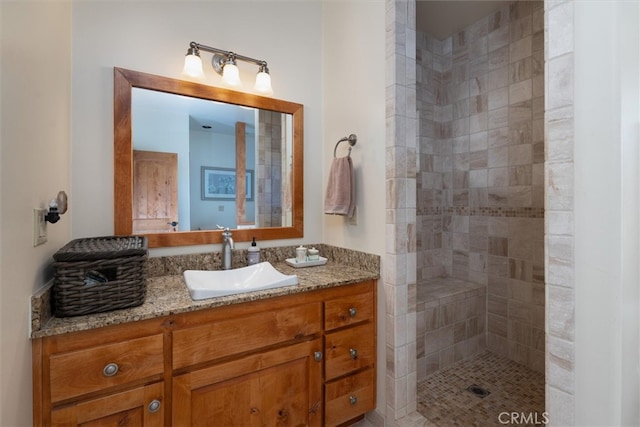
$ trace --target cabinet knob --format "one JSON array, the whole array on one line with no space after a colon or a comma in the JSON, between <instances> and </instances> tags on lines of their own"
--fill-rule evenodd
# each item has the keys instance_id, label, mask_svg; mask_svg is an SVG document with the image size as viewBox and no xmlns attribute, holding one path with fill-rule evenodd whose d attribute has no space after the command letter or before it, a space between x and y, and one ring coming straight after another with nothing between
<instances>
[{"instance_id":1,"label":"cabinet knob","mask_svg":"<svg viewBox=\"0 0 640 427\"><path fill-rule=\"evenodd\" d=\"M323 353L319 351L315 351L317 352L314 352L314 360L318 362L322 360L323 356Z\"/></svg>"},{"instance_id":2,"label":"cabinet knob","mask_svg":"<svg viewBox=\"0 0 640 427\"><path fill-rule=\"evenodd\" d=\"M111 377L116 375L117 374L119 370L119 366L115 363L108 363L103 369L103 375L107 377Z\"/></svg>"},{"instance_id":3,"label":"cabinet knob","mask_svg":"<svg viewBox=\"0 0 640 427\"><path fill-rule=\"evenodd\" d=\"M356 396L351 395L350 394L349 399L351 405L355 405L356 404L358 399L357 398Z\"/></svg>"},{"instance_id":4,"label":"cabinet knob","mask_svg":"<svg viewBox=\"0 0 640 427\"><path fill-rule=\"evenodd\" d=\"M356 360L358 357L358 351L355 349L351 348L349 351L350 357L354 360Z\"/></svg>"},{"instance_id":5,"label":"cabinet knob","mask_svg":"<svg viewBox=\"0 0 640 427\"><path fill-rule=\"evenodd\" d=\"M348 311L350 317L354 318L357 314L357 309L353 307L350 307Z\"/></svg>"},{"instance_id":6,"label":"cabinet knob","mask_svg":"<svg viewBox=\"0 0 640 427\"><path fill-rule=\"evenodd\" d=\"M160 410L161 404L159 400L155 399L154 400L150 402L148 406L148 410L150 413L154 413Z\"/></svg>"}]
</instances>

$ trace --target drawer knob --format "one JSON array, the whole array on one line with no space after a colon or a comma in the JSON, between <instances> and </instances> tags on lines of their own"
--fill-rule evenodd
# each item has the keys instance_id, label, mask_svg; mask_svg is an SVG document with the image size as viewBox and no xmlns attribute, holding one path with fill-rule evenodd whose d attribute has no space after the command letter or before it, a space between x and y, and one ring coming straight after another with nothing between
<instances>
[{"instance_id":1,"label":"drawer knob","mask_svg":"<svg viewBox=\"0 0 640 427\"><path fill-rule=\"evenodd\" d=\"M314 360L318 362L320 362L321 361L323 357L323 353L319 351L315 351L317 352L314 352Z\"/></svg>"},{"instance_id":2,"label":"drawer knob","mask_svg":"<svg viewBox=\"0 0 640 427\"><path fill-rule=\"evenodd\" d=\"M354 360L356 360L358 357L358 351L355 349L351 348L349 351L350 357Z\"/></svg>"},{"instance_id":3,"label":"drawer knob","mask_svg":"<svg viewBox=\"0 0 640 427\"><path fill-rule=\"evenodd\" d=\"M348 311L350 317L354 318L357 314L357 309L353 307L350 307Z\"/></svg>"},{"instance_id":4,"label":"drawer knob","mask_svg":"<svg viewBox=\"0 0 640 427\"><path fill-rule=\"evenodd\" d=\"M160 410L161 404L159 400L155 399L154 400L150 402L148 406L148 410L150 413L154 413Z\"/></svg>"},{"instance_id":5,"label":"drawer knob","mask_svg":"<svg viewBox=\"0 0 640 427\"><path fill-rule=\"evenodd\" d=\"M115 363L108 363L103 369L103 375L107 377L111 377L116 375L117 374L119 370L119 366Z\"/></svg>"},{"instance_id":6,"label":"drawer knob","mask_svg":"<svg viewBox=\"0 0 640 427\"><path fill-rule=\"evenodd\" d=\"M349 399L351 405L355 405L356 404L358 399L357 398L356 396L351 395L350 394Z\"/></svg>"}]
</instances>

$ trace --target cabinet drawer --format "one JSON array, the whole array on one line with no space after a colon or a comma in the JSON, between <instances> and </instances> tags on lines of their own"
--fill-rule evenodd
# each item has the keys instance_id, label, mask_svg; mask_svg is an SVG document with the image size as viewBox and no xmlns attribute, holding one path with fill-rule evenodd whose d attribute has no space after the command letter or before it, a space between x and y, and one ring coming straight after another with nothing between
<instances>
[{"instance_id":1,"label":"cabinet drawer","mask_svg":"<svg viewBox=\"0 0 640 427\"><path fill-rule=\"evenodd\" d=\"M330 330L372 319L374 314L374 303L373 292L366 292L366 293L343 297L327 301L325 304L325 329Z\"/></svg>"},{"instance_id":2,"label":"cabinet drawer","mask_svg":"<svg viewBox=\"0 0 640 427\"><path fill-rule=\"evenodd\" d=\"M370 322L362 325L332 333L326 335L325 345L326 365L325 363L326 375L326 379L329 380L359 369L370 366L373 366L375 358L375 350L374 346L375 340L373 323Z\"/></svg>"},{"instance_id":3,"label":"cabinet drawer","mask_svg":"<svg viewBox=\"0 0 640 427\"><path fill-rule=\"evenodd\" d=\"M143 386L71 405L67 405L54 409L51 414L51 425L56 426L131 426L160 427L164 425L165 408L164 397L164 382L159 382Z\"/></svg>"},{"instance_id":4,"label":"cabinet drawer","mask_svg":"<svg viewBox=\"0 0 640 427\"><path fill-rule=\"evenodd\" d=\"M314 303L249 315L174 331L173 336L173 368L178 369L241 353L257 350L281 343L298 339L321 332L321 303Z\"/></svg>"},{"instance_id":5,"label":"cabinet drawer","mask_svg":"<svg viewBox=\"0 0 640 427\"><path fill-rule=\"evenodd\" d=\"M130 340L125 342L104 345L76 351L51 355L49 359L50 367L50 385L52 402L56 402L88 393L131 382L155 375L163 375L163 336L159 334L152 336Z\"/></svg>"},{"instance_id":6,"label":"cabinet drawer","mask_svg":"<svg viewBox=\"0 0 640 427\"><path fill-rule=\"evenodd\" d=\"M325 423L329 426L335 426L350 420L375 408L375 386L374 369L371 368L359 373L326 384L325 389L325 398L326 404Z\"/></svg>"}]
</instances>

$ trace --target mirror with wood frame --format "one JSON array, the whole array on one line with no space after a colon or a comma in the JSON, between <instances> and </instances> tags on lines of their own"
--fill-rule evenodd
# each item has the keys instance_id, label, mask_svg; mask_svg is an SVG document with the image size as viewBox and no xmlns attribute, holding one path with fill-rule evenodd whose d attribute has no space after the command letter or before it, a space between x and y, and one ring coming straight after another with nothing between
<instances>
[{"instance_id":1,"label":"mirror with wood frame","mask_svg":"<svg viewBox=\"0 0 640 427\"><path fill-rule=\"evenodd\" d=\"M234 241L289 239L303 236L303 106L300 104L114 67L114 231L116 235L142 234L148 237L149 247L161 247L221 243L221 231L213 229L216 225L232 228ZM234 127L234 135L228 136L224 148L219 134L205 137L216 141L217 145L204 152L189 139L200 140L197 130L189 130L189 123L206 128L212 124L201 125L203 118L193 112L193 106L168 113L162 109L164 95L179 98L178 104L208 102L221 109L235 108L235 112L209 119L217 126ZM162 126L179 116L181 136L176 136L175 128ZM142 121L148 126L149 121L155 121L150 132L140 132ZM147 100L145 109L137 105L143 93ZM232 210L231 217L220 217L217 211ZM265 155L275 158L265 162Z\"/></svg>"}]
</instances>

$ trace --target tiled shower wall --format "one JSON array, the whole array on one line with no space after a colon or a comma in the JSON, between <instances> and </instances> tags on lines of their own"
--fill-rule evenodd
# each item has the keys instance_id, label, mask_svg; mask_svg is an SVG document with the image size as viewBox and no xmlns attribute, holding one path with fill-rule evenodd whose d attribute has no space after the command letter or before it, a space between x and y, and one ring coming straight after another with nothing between
<instances>
[{"instance_id":1,"label":"tiled shower wall","mask_svg":"<svg viewBox=\"0 0 640 427\"><path fill-rule=\"evenodd\" d=\"M260 110L259 117L260 136L257 165L257 181L258 191L256 195L257 199L258 223L260 227L277 227L282 226L282 179L280 175L283 168L282 151L282 143L284 139L282 133L282 114L264 110Z\"/></svg>"},{"instance_id":2,"label":"tiled shower wall","mask_svg":"<svg viewBox=\"0 0 640 427\"><path fill-rule=\"evenodd\" d=\"M487 285L487 348L538 371L544 371L544 89L544 19L543 2L522 1L509 4L498 11L442 41L420 31L417 36L417 105L419 117L419 169L417 177L417 286L434 277L449 276Z\"/></svg>"}]
</instances>

